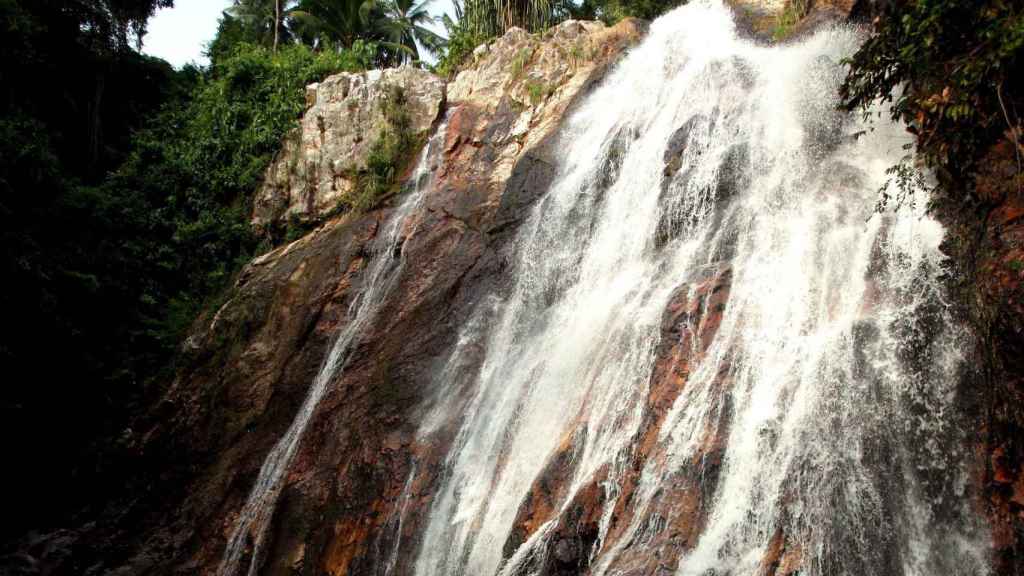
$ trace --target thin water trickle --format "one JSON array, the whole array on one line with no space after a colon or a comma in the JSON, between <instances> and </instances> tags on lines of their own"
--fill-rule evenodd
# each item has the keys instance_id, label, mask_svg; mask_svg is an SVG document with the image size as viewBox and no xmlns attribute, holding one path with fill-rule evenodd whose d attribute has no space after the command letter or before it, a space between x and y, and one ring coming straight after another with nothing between
<instances>
[{"instance_id":1,"label":"thin water trickle","mask_svg":"<svg viewBox=\"0 0 1024 576\"><path fill-rule=\"evenodd\" d=\"M290 464L313 414L336 376L349 360L353 342L374 319L381 304L389 294L402 266L404 255L400 247L414 231L408 229L433 182L431 163L443 144L445 128L443 123L424 149L410 180L411 189L401 204L387 220L371 246L372 256L363 280L360 292L350 305L347 323L338 335L310 388L304 401L288 430L268 454L229 539L218 572L218 576L236 576L244 556L249 555L247 576L255 576L260 566L267 531Z\"/></svg>"},{"instance_id":2,"label":"thin water trickle","mask_svg":"<svg viewBox=\"0 0 1024 576\"><path fill-rule=\"evenodd\" d=\"M715 483L707 485L710 510L702 530L672 569L681 575L756 575L773 535L784 534L799 545L803 575L978 575L986 573L987 536L965 502L963 441L956 403L956 376L966 336L951 318L938 277L942 228L919 209L872 216L878 188L910 137L896 126L877 124L862 139L852 136L869 127L835 109L842 62L861 41L855 30L837 26L787 46L764 47L738 37L730 10L715 0L702 0L675 10L654 22L646 39L620 63L563 126L557 178L517 234L512 286L497 302L486 302L492 321L476 335L487 351L464 410L453 415L451 403L439 401L420 433L427 442L441 422L457 421L458 430L421 536L414 574L422 576L475 576L534 573L527 562L545 553L555 520L543 524L507 559L503 555L519 507L549 458L570 434L576 439L568 492L557 505L565 507L599 469L607 471L601 529L589 573L616 575L615 562L629 547L642 548L666 523L641 513L655 506L660 488L687 466L709 429L725 429L724 457ZM635 454L666 306L679 289L694 290L710 270L731 269L731 289L718 333L693 367L657 438L667 457L646 461L630 503L633 521L617 539L607 540L623 473ZM450 393L447 368L432 385L441 394ZM447 364L462 365L464 335ZM674 172L666 170L667 151L680 159Z\"/></svg>"}]
</instances>

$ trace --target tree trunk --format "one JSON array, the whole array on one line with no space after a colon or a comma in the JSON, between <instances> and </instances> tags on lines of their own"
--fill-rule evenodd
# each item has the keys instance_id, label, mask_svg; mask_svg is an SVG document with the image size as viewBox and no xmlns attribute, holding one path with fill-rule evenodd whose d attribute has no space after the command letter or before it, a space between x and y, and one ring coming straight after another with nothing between
<instances>
[{"instance_id":1,"label":"tree trunk","mask_svg":"<svg viewBox=\"0 0 1024 576\"><path fill-rule=\"evenodd\" d=\"M102 102L105 91L106 69L108 65L106 62L96 76L93 96L88 105L87 133L88 137L88 160L87 173L93 178L98 172L101 155L103 137Z\"/></svg>"},{"instance_id":2,"label":"tree trunk","mask_svg":"<svg viewBox=\"0 0 1024 576\"><path fill-rule=\"evenodd\" d=\"M281 0L275 0L275 17L274 40L273 50L276 52L278 47L279 39L279 34L281 22Z\"/></svg>"}]
</instances>

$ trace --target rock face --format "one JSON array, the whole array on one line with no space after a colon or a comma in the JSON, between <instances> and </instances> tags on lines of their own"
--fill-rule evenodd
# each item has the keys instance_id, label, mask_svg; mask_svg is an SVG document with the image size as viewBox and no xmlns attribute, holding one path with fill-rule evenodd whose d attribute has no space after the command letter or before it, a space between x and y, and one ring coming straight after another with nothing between
<instances>
[{"instance_id":1,"label":"rock face","mask_svg":"<svg viewBox=\"0 0 1024 576\"><path fill-rule=\"evenodd\" d=\"M803 36L823 25L839 20L864 18L875 9L876 0L725 0L735 11L737 24L750 36L762 41L786 41Z\"/></svg>"},{"instance_id":2,"label":"rock face","mask_svg":"<svg viewBox=\"0 0 1024 576\"><path fill-rule=\"evenodd\" d=\"M976 449L983 464L977 479L987 497L986 509L992 528L994 554L993 565L995 574L1024 574L1024 343L1024 192L1024 179L1018 160L1024 149L1016 150L1008 137L991 149L983 160L974 187L974 203L940 202L935 211L949 230L942 249L951 257L950 288L962 307L964 316L980 337L974 353L974 373L972 377L979 398ZM954 190L963 184L947 179L941 184Z\"/></svg>"},{"instance_id":3,"label":"rock face","mask_svg":"<svg viewBox=\"0 0 1024 576\"><path fill-rule=\"evenodd\" d=\"M611 28L595 22L566 22L539 36L516 29L474 53L473 61L448 85L428 73L408 68L373 73L337 75L309 89L309 108L296 135L273 164L255 202L252 223L261 228L292 218L314 221L325 217L352 186L345 171L364 162L377 132L382 128L389 85L403 88L415 132L426 132L443 118L447 132L438 154L428 160L436 179L416 220L404 229L403 266L373 324L357 339L352 360L330 385L292 461L272 519L260 575L411 575L416 558L414 542L425 526L449 445L457 431L439 422L429 444L417 433L436 396L423 388L477 305L507 282L511 237L555 176L555 136L566 114L645 31L645 23L628 19ZM141 466L161 470L133 487L134 499L113 505L88 527L31 539L28 556L17 558L28 574L213 574L265 456L290 425L336 334L351 320L350 309L365 282L371 244L395 208L387 205L370 213L332 218L304 237L251 261L218 311L198 320L185 344L180 367L152 411L140 418L132 444ZM668 458L658 441L666 415L717 333L734 284L730 263L718 260L695 285L679 285L665 310L639 438L624 472L613 516L602 520L607 466L585 479L569 503L570 459L580 439L570 430L519 506L510 537L499 545L506 560L547 523L549 546L530 566L533 574L568 575L588 574L603 520L608 522L602 547L623 547L608 572L634 575L671 573L682 554L693 548L706 523L722 464L730 418L704 430L697 449L644 510L630 506L645 466ZM993 405L1000 414L977 440L991 465L984 473L1001 574L1020 573L1024 499L1024 415L1024 369L1019 348L1024 251L1024 201L1003 185L981 236L990 248L978 268L989 281L976 284L1000 356ZM760 561L759 575L791 576L802 569L800 543L778 531ZM667 177L679 170L687 127L683 127L663 158ZM729 415L730 378L724 370L716 376L718 412ZM630 526L649 526L651 540L643 552L629 547ZM454 384L443 400L458 409L474 392ZM481 360L483 343L469 342L467 348ZM1000 171L989 182L1014 181ZM453 369L472 375L478 364ZM1013 156L1002 151L1002 170Z\"/></svg>"},{"instance_id":4,"label":"rock face","mask_svg":"<svg viewBox=\"0 0 1024 576\"><path fill-rule=\"evenodd\" d=\"M430 72L409 67L359 73L341 73L307 88L307 110L296 133L290 137L268 170L263 184L255 196L252 224L259 228L292 219L303 221L317 220L330 213L353 187L352 171L365 167L372 145L386 126L385 111L389 98L395 98L395 90L400 90L413 134L424 134L432 127L444 104L445 84Z\"/></svg>"},{"instance_id":5,"label":"rock face","mask_svg":"<svg viewBox=\"0 0 1024 576\"><path fill-rule=\"evenodd\" d=\"M416 433L429 396L421 385L477 301L502 282L509 237L553 176L552 140L562 118L644 32L645 24L631 19L610 28L598 23L565 22L540 37L513 30L487 47L447 89L434 75L410 69L334 77L309 90L311 105L302 122L301 138L288 143L258 195L252 222L259 227L293 216L312 220L324 215L345 191L344 166L363 160L380 123L386 85L402 85L417 130L426 130L443 114L448 125L443 148L431 161L436 179L414 224L405 230L404 265L372 326L354 343L353 360L328 388L293 459L270 526L262 574L371 574L388 564L393 575L411 573L413 545L391 558L396 542L413 536L424 520L446 446L418 444ZM160 473L140 480L133 499L110 506L99 521L59 540L72 554L58 555L39 572L97 574L214 574L238 514L268 452L290 425L336 333L350 321L349 308L364 282L371 243L394 210L386 205L370 213L331 219L306 236L250 262L220 309L197 322L184 347L181 366L152 412L139 419L133 446L141 466ZM580 552L570 546L561 555L570 562ZM452 400L458 402L466 391L452 390Z\"/></svg>"}]
</instances>

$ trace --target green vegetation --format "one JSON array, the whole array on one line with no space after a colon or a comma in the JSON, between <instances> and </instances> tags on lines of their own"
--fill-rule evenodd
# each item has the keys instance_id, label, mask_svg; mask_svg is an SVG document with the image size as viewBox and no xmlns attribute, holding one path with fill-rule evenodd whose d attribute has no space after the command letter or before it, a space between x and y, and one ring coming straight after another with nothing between
<instances>
[{"instance_id":1,"label":"green vegetation","mask_svg":"<svg viewBox=\"0 0 1024 576\"><path fill-rule=\"evenodd\" d=\"M448 39L444 51L435 68L436 72L445 77L453 77L468 60L476 48L502 34L513 26L518 26L532 32L537 31L560 21L572 13L568 10L573 6L569 0L565 0L565 10L558 10L559 4L553 4L547 0L527 0L526 2L498 3L486 2L482 0L453 0L456 17L453 21L446 13L441 20L447 31ZM520 71L526 62L519 62Z\"/></svg>"},{"instance_id":2,"label":"green vegetation","mask_svg":"<svg viewBox=\"0 0 1024 576\"><path fill-rule=\"evenodd\" d=\"M7 374L24 376L4 386L0 406L5 451L24 466L13 489L30 496L9 510L3 536L59 521L59 517L117 490L126 465L117 446L130 443L129 421L157 394L188 326L204 306L215 307L240 265L262 247L247 225L252 193L286 133L293 129L305 106L304 86L339 71L365 69L380 57L376 45L358 39L349 50L315 50L289 40L278 46L248 42L253 32L228 14L211 49L210 68L175 71L164 62L138 54L133 45L153 8L171 2L76 2L77 11L58 1L0 0L0 44L5 54L0 67L0 232L2 236L5 320L0 326L0 359Z\"/></svg>"},{"instance_id":3,"label":"green vegetation","mask_svg":"<svg viewBox=\"0 0 1024 576\"><path fill-rule=\"evenodd\" d=\"M806 16L811 6L810 0L787 0L784 6L782 13L777 16L772 32L772 39L776 41L781 41L790 35L794 27L802 19Z\"/></svg>"},{"instance_id":4,"label":"green vegetation","mask_svg":"<svg viewBox=\"0 0 1024 576\"><path fill-rule=\"evenodd\" d=\"M528 0L456 3L456 18L445 18L447 41L430 31L426 3L409 0L234 0L209 48L210 66L178 70L136 51L150 15L173 0L0 0L0 226L5 317L0 326L0 361L6 374L23 376L2 389L0 416L9 460L21 463L13 492L30 496L9 508L3 536L58 522L63 515L111 493L130 461L117 458L120 443L131 444L130 418L157 396L183 336L201 310L217 307L242 263L274 243L299 237L308 228L295 220L259 239L248 226L252 195L269 164L304 109L304 86L335 72L421 61L421 48L440 57L436 71L449 77L468 61L476 47L515 26L539 32L569 17L615 21L628 16L651 19L681 3L673 0ZM922 161L956 177L972 176L987 150L998 141L1022 142L1024 8L1018 0L898 0L875 23L875 33L852 58L843 91L845 108L867 112L878 98L890 101L892 117L907 122L917 137ZM423 136L411 133L403 94L396 89L386 105L387 127L376 135L366 167L349 169L355 185L337 211L368 211L393 194ZM911 158L892 168L880 202L913 202L912 191L925 185ZM555 89L524 74L534 54L528 49L516 55L511 65L531 105L539 105ZM808 0L790 0L774 33L785 37L807 9ZM584 45L573 45L564 56L575 65L591 57ZM1007 265L1019 273L1022 264L1015 260Z\"/></svg>"},{"instance_id":5,"label":"green vegetation","mask_svg":"<svg viewBox=\"0 0 1024 576\"><path fill-rule=\"evenodd\" d=\"M254 43L273 49L295 43L303 44L315 50L351 50L359 43L374 46L374 65L386 66L409 62L420 63L420 46L435 56L440 54L446 41L426 26L435 20L427 11L428 0L417 2L413 0L235 0L222 21L218 40L229 45L236 42ZM225 46L215 44L211 49L211 54L221 54Z\"/></svg>"},{"instance_id":6,"label":"green vegetation","mask_svg":"<svg viewBox=\"0 0 1024 576\"><path fill-rule=\"evenodd\" d=\"M913 155L907 154L896 164L886 170L887 180L878 191L879 197L875 210L880 213L891 208L897 210L905 206L914 207L918 193L928 193L933 191L933 187L929 185L923 173L914 163Z\"/></svg>"},{"instance_id":7,"label":"green vegetation","mask_svg":"<svg viewBox=\"0 0 1024 576\"><path fill-rule=\"evenodd\" d=\"M94 488L88 471L101 465L89 459L94 438L117 434L114 413L126 410L120 403L125 389L139 389L129 371L116 361L143 328L126 324L121 281L114 286L103 283L108 275L117 273L120 246L105 235L112 227L122 233L119 211L131 208L112 205L96 195L94 187L130 153L132 134L163 107L186 97L197 71L176 72L165 63L134 51L150 13L169 2L148 0L110 2L91 0L73 2L0 0L0 233L0 299L5 311L0 327L0 367L8 375L0 392L0 434L4 439L3 450L20 469L8 478L12 491L21 495L7 510L1 535L8 536L30 525L44 525L78 496Z\"/></svg>"},{"instance_id":8,"label":"green vegetation","mask_svg":"<svg viewBox=\"0 0 1024 576\"><path fill-rule=\"evenodd\" d=\"M867 116L878 98L891 104L890 112L893 119L905 122L917 138L917 151L923 162L959 180L971 177L985 153L995 143L1004 138L1021 143L1021 114L1024 109L1024 5L1016 0L899 0L885 13L876 18L874 33L849 61L850 71L842 87L845 107L850 110L862 110Z\"/></svg>"},{"instance_id":9,"label":"green vegetation","mask_svg":"<svg viewBox=\"0 0 1024 576\"><path fill-rule=\"evenodd\" d=\"M532 46L520 49L514 56L510 65L511 67L511 75L513 79L518 79L522 74L532 58L534 50Z\"/></svg>"},{"instance_id":10,"label":"green vegetation","mask_svg":"<svg viewBox=\"0 0 1024 576\"><path fill-rule=\"evenodd\" d=\"M466 0L458 10L459 21L468 29L474 33L486 37L494 37L502 35L511 28L518 27L531 32L542 30L567 18L573 13L575 7L571 0Z\"/></svg>"},{"instance_id":11,"label":"green vegetation","mask_svg":"<svg viewBox=\"0 0 1024 576\"><path fill-rule=\"evenodd\" d=\"M385 105L384 112L387 127L383 128L371 148L366 167L360 170L350 169L355 184L351 193L342 200L341 210L367 211L373 208L386 198L398 192L402 170L408 166L416 151L422 145L422 138L411 132L411 121L405 107L406 101L404 92L398 86L390 89Z\"/></svg>"},{"instance_id":12,"label":"green vegetation","mask_svg":"<svg viewBox=\"0 0 1024 576\"><path fill-rule=\"evenodd\" d=\"M529 99L532 106L536 106L549 97L554 92L555 88L539 81L529 80L526 84L526 88Z\"/></svg>"},{"instance_id":13,"label":"green vegetation","mask_svg":"<svg viewBox=\"0 0 1024 576\"><path fill-rule=\"evenodd\" d=\"M686 4L688 0L583 0L581 4L572 10L574 18L589 19L599 19L609 24L613 24L624 18L631 17L652 20L678 6Z\"/></svg>"},{"instance_id":14,"label":"green vegetation","mask_svg":"<svg viewBox=\"0 0 1024 576\"><path fill-rule=\"evenodd\" d=\"M570 0L525 0L490 2L482 0L454 0L456 18L442 17L447 32L448 40L435 69L442 76L453 77L463 65L467 63L475 48L501 35L511 27L517 26L532 32L542 31L568 18L602 20L609 25L627 17L636 17L651 20L680 5L685 4L687 0L584 0L580 3ZM582 47L575 47L570 57L576 65L590 56L583 53ZM525 63L516 61L520 69Z\"/></svg>"},{"instance_id":15,"label":"green vegetation","mask_svg":"<svg viewBox=\"0 0 1024 576\"><path fill-rule=\"evenodd\" d=\"M0 328L0 359L7 374L35 375L4 387L0 402L6 451L24 467L13 488L22 495L46 494L45 503L29 496L8 511L3 537L59 522L62 517L117 490L129 463L121 448L132 444L130 422L161 393L186 330L201 311L218 307L240 266L256 253L303 234L309 226L292 221L258 239L248 226L252 195L286 135L294 129L305 105L304 86L334 73L419 61L421 48L438 54L446 42L424 26L431 20L423 4L410 0L236 0L221 18L217 35L208 48L211 65L175 71L166 63L137 52L150 15L173 0L0 0L0 94L0 228L4 285L0 295L8 311ZM354 175L358 186L338 210L368 210L396 191L402 171L420 143L420 135L410 134L403 95L395 92L387 108L388 128L377 135L367 167ZM454 42L456 51L477 45L464 37Z\"/></svg>"},{"instance_id":16,"label":"green vegetation","mask_svg":"<svg viewBox=\"0 0 1024 576\"><path fill-rule=\"evenodd\" d=\"M468 62L474 50L479 46L493 38L484 34L478 33L465 24L461 18L453 21L446 13L442 18L448 35L445 51L435 66L435 72L444 78L453 78L461 66ZM454 5L457 12L461 9L459 3L455 1Z\"/></svg>"},{"instance_id":17,"label":"green vegetation","mask_svg":"<svg viewBox=\"0 0 1024 576\"><path fill-rule=\"evenodd\" d=\"M6 452L22 465L13 491L29 496L8 510L3 536L54 525L71 512L108 498L133 464L124 449L134 443L130 423L161 393L183 337L200 312L218 307L240 266L254 254L307 232L309 226L293 220L258 239L248 226L252 195L286 134L293 130L304 106L303 86L335 72L406 63L420 64L421 49L440 57L437 72L453 75L477 46L516 25L538 32L570 16L653 16L653 4L603 0L578 7L569 0L458 3L456 19L445 19L447 41L430 31L426 3L409 0L235 0L220 20L217 35L208 48L209 67L178 70L137 51L149 16L174 0L0 0L0 94L0 228L4 285L0 295L8 312L0 328L0 359L7 374L33 375L4 387L0 403ZM394 193L422 135L410 134L403 94L395 92L387 109L387 128L377 135L366 167L353 172L354 187L337 210L369 210ZM532 81L525 89L531 103L539 104L553 88ZM570 56L575 63L587 57L581 48ZM525 69L531 56L525 53L518 67Z\"/></svg>"},{"instance_id":18,"label":"green vegetation","mask_svg":"<svg viewBox=\"0 0 1024 576\"><path fill-rule=\"evenodd\" d=\"M418 44L422 45L428 52L434 55L440 54L446 44L444 39L426 27L426 24L434 22L434 18L427 13L427 6L433 0L421 0L418 4L412 0L390 0L380 5L384 18L378 18L383 35L382 41L385 45L394 47L397 55L404 53L410 58L417 61L420 59Z\"/></svg>"},{"instance_id":19,"label":"green vegetation","mask_svg":"<svg viewBox=\"0 0 1024 576\"><path fill-rule=\"evenodd\" d=\"M581 41L576 41L571 47L567 55L568 59L574 68L586 62L590 61L595 57L592 49L584 48Z\"/></svg>"},{"instance_id":20,"label":"green vegetation","mask_svg":"<svg viewBox=\"0 0 1024 576\"><path fill-rule=\"evenodd\" d=\"M126 242L141 243L131 264L141 265L140 276L160 279L140 295L145 306L139 311L156 330L152 334L165 348L174 346L205 300L217 294L257 246L247 223L252 195L272 157L305 108L303 87L339 71L364 69L372 55L368 51L326 52L314 53L302 45L290 45L274 53L260 46L240 44L231 56L215 63L196 84L188 104L167 108L134 138L132 152L125 164L97 188L99 195L119 205L136 204L135 211L121 215L130 222L139 222ZM165 309L174 312L168 316L161 314ZM152 222L153 213L162 217Z\"/></svg>"}]
</instances>

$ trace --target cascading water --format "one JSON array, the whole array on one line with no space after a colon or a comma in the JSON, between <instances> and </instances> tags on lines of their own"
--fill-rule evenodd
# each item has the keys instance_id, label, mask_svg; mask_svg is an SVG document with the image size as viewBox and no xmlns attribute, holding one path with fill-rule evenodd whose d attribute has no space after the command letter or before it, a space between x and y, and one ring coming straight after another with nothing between
<instances>
[{"instance_id":1,"label":"cascading water","mask_svg":"<svg viewBox=\"0 0 1024 576\"><path fill-rule=\"evenodd\" d=\"M485 342L486 358L468 386L471 396L460 414L452 415L453 402L441 396L419 434L428 443L441 423L460 418L419 543L414 572L422 576L532 574L548 550L558 517L596 472L604 469L601 531L589 560L591 574L624 574L615 564L627 550L641 549L667 521L651 522L650 510L673 512L661 489L686 468L711 429L725 430L721 468L705 486L710 507L698 536L665 571L686 575L764 574L761 563L776 533L798 543L801 574L954 575L985 574L987 535L969 510L956 387L966 337L951 318L938 280L942 229L918 208L874 215L876 192L909 139L897 126L867 125L836 111L840 61L857 47L858 33L847 28L826 29L798 43L769 48L738 37L730 11L718 2L700 0L654 21L648 37L623 60L562 127L559 175L518 233L511 288L481 305L460 340ZM646 459L629 502L619 502L624 471L636 457L666 308L680 289L694 295L701 280L728 269L732 286L717 334L690 369L683 389L664 418L656 439L666 457ZM519 507L549 458L569 436L573 439L568 487L553 516L511 552L505 550ZM617 505L633 511L629 525L613 540L609 533ZM457 386L444 370L433 388L448 397ZM458 345L448 366L473 363Z\"/></svg>"},{"instance_id":2,"label":"cascading water","mask_svg":"<svg viewBox=\"0 0 1024 576\"><path fill-rule=\"evenodd\" d=\"M413 188L380 230L371 247L372 259L366 271L361 291L351 304L348 313L349 320L334 342L295 418L282 438L277 442L264 461L257 479L241 512L226 547L218 572L219 576L234 576L239 570L239 564L249 548L250 559L247 575L254 576L259 568L266 532L282 488L286 472L312 416L331 383L348 362L353 342L374 319L381 304L390 292L394 281L400 274L403 260L402 243L414 232L408 228L414 223L424 196L433 183L433 163L444 141L445 127L443 123L425 147L410 180Z\"/></svg>"}]
</instances>

